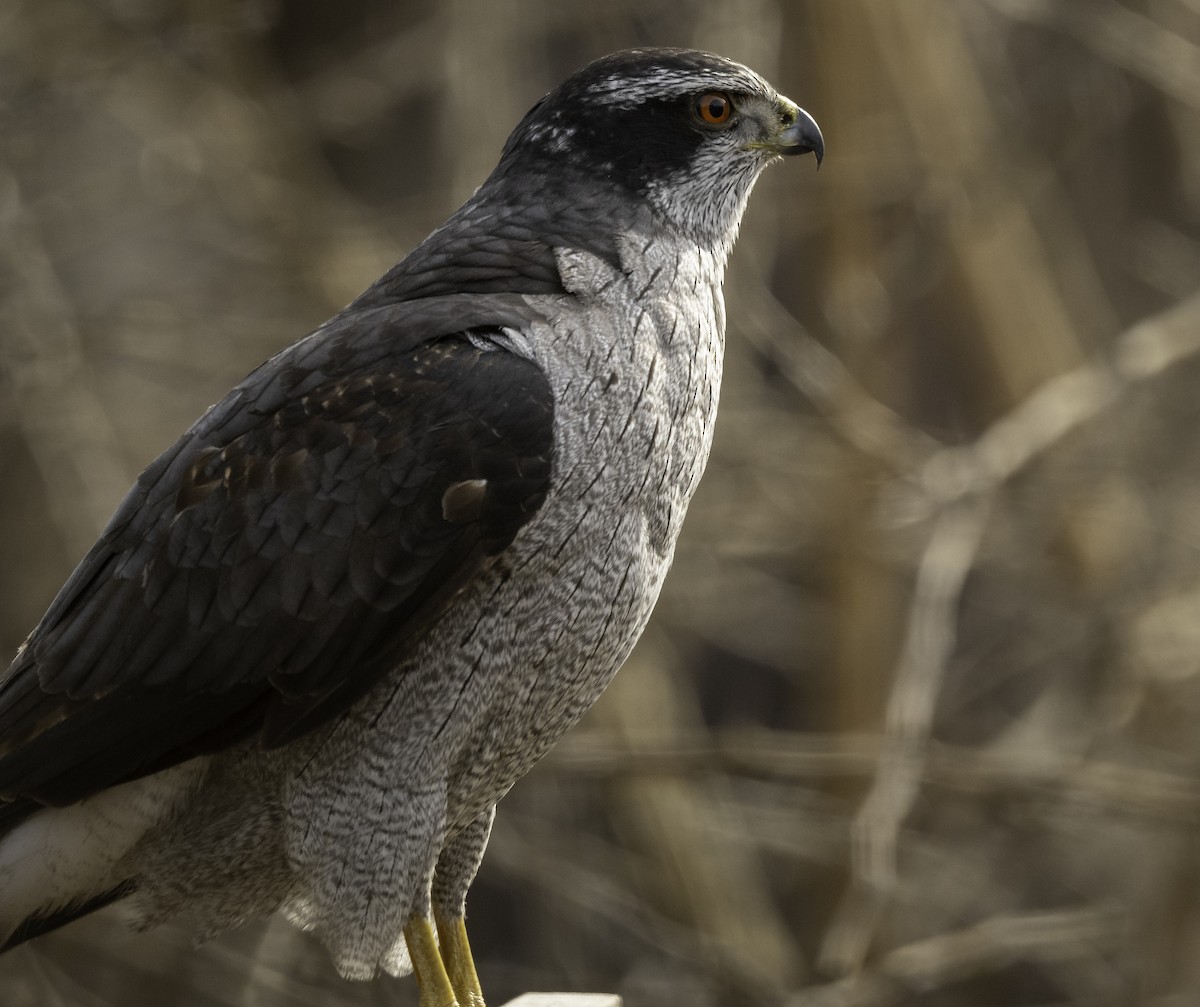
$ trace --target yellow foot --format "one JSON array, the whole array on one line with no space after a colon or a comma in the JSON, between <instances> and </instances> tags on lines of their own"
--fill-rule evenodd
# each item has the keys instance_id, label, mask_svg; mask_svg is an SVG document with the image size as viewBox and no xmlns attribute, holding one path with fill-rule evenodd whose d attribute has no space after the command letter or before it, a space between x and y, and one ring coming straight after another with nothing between
<instances>
[{"instance_id":1,"label":"yellow foot","mask_svg":"<svg viewBox=\"0 0 1200 1007\"><path fill-rule=\"evenodd\" d=\"M437 945L432 925L428 919L420 915L414 915L403 930L419 991L419 1007L462 1007L456 997Z\"/></svg>"},{"instance_id":2,"label":"yellow foot","mask_svg":"<svg viewBox=\"0 0 1200 1007\"><path fill-rule=\"evenodd\" d=\"M486 1007L470 948L468 940L464 916L444 917L440 914L435 914L442 958L452 986L461 1007Z\"/></svg>"}]
</instances>

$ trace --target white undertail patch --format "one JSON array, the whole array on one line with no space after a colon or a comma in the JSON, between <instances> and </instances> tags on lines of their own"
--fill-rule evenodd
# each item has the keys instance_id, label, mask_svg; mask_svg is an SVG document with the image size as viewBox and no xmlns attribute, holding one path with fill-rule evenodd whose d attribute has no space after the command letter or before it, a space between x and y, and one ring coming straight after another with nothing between
<instances>
[{"instance_id":1,"label":"white undertail patch","mask_svg":"<svg viewBox=\"0 0 1200 1007\"><path fill-rule=\"evenodd\" d=\"M119 863L149 828L175 808L201 778L208 760L197 759L152 776L109 789L66 808L49 808L39 811L0 840L0 889L5 895L0 907L0 938L5 938L30 915L43 915L102 894L127 880L118 868Z\"/></svg>"}]
</instances>

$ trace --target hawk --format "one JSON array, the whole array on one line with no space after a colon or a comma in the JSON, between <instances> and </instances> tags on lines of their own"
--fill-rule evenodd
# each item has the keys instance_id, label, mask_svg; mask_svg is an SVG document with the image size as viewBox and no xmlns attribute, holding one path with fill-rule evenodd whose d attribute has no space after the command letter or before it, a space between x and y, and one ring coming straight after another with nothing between
<instances>
[{"instance_id":1,"label":"hawk","mask_svg":"<svg viewBox=\"0 0 1200 1007\"><path fill-rule=\"evenodd\" d=\"M144 471L0 680L0 940L9 948L116 900L127 900L142 928L180 917L204 937L276 910L319 935L345 978L415 971L423 1007L484 1004L464 929L465 896L482 858L497 802L598 697L642 633L667 572L686 509L706 464L716 416L724 337L723 273L750 190L764 167L780 156L824 151L815 120L744 65L700 51L649 48L618 52L584 67L536 104L510 135L494 172L455 214L344 310L252 372Z\"/></svg>"}]
</instances>

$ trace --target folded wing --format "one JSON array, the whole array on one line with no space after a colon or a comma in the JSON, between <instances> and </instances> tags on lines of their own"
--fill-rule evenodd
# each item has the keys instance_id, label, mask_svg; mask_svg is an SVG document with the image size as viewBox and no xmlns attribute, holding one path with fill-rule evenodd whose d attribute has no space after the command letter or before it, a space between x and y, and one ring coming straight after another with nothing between
<instances>
[{"instance_id":1,"label":"folded wing","mask_svg":"<svg viewBox=\"0 0 1200 1007\"><path fill-rule=\"evenodd\" d=\"M507 350L479 312L468 329L442 333L425 306L408 313L404 340L388 337L399 309L393 308L365 330L360 320L346 336L321 332L264 365L145 472L0 681L0 796L11 801L59 806L258 733L266 744L283 744L343 710L397 663L460 589L507 547L546 499L553 457L553 398L538 366Z\"/></svg>"}]
</instances>

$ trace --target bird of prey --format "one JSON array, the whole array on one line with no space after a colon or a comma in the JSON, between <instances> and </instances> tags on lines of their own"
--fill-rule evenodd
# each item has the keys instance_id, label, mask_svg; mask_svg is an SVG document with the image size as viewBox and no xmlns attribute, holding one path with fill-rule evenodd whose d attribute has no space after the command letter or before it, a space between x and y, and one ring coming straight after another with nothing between
<instances>
[{"instance_id":1,"label":"bird of prey","mask_svg":"<svg viewBox=\"0 0 1200 1007\"><path fill-rule=\"evenodd\" d=\"M318 934L345 978L416 972L422 1007L484 1004L464 926L465 896L483 855L497 801L597 699L645 627L709 452L717 406L724 337L723 272L750 190L764 167L781 155L824 154L815 120L744 65L700 51L646 48L619 52L586 66L537 103L511 133L493 173L459 211L340 313L257 368L145 470L0 679L0 940L9 948L116 900L126 900L142 928L178 917L203 937L277 911Z\"/></svg>"}]
</instances>

